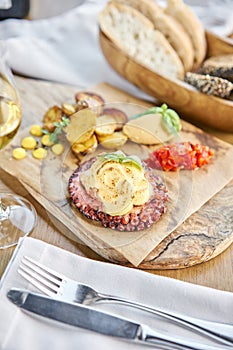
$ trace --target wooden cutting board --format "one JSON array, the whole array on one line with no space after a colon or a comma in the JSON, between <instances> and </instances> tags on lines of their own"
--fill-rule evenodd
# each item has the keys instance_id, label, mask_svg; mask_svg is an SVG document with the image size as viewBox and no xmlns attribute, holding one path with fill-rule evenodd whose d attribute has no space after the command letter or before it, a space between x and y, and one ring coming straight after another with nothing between
<instances>
[{"instance_id":1,"label":"wooden cutting board","mask_svg":"<svg viewBox=\"0 0 233 350\"><path fill-rule=\"evenodd\" d=\"M104 241L98 233L98 227L84 221L76 222L76 216L70 216L70 208L64 195L64 185L55 187L55 191L59 198L48 198L51 194L51 188L46 192L44 188L43 176L51 175L51 168L55 179L60 176L60 169L52 168L53 157L42 166L40 162L30 158L23 162L12 160L11 155L12 148L20 144L22 136L28 134L28 126L37 123L41 123L42 117L48 107L73 99L74 93L78 91L77 87L25 79L17 78L17 83L21 98L23 110L23 121L21 129L17 136L1 155L1 165L4 170L17 177L34 197L45 207L51 218L54 216L65 224L73 234L73 238L81 239L84 243L101 255L111 261L122 264L147 269L165 269L182 268L206 261L216 256L225 250L233 242L233 216L232 212L233 196L233 181L230 182L230 172L228 178L227 185L172 232L164 237L137 265L125 257L124 251L109 243L109 239ZM104 83L88 90L97 92L108 100L131 102L138 103L139 101L131 96ZM232 155L230 146L213 139L193 126L186 123L186 134L195 133L201 138L202 144L206 140L220 146L223 153L227 152ZM71 156L69 166L74 169L76 168L75 158ZM143 239L141 239L141 248L143 251ZM140 100L140 104L148 104ZM48 186L53 188L53 182ZM66 176L65 171L61 176ZM213 182L218 180L213 178Z\"/></svg>"}]
</instances>

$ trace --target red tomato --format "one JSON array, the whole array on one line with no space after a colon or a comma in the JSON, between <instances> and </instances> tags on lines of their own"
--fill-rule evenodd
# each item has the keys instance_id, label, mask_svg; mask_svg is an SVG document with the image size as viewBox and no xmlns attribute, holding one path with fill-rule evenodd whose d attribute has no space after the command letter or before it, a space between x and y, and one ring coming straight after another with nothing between
<instances>
[{"instance_id":1,"label":"red tomato","mask_svg":"<svg viewBox=\"0 0 233 350\"><path fill-rule=\"evenodd\" d=\"M181 142L178 143L167 145L155 151L150 154L148 159L145 160L146 164L152 168L156 169L160 169L166 171L177 171L181 169L189 170L193 170L198 168L208 163L215 152L207 146L205 146L198 144L193 144L190 142Z\"/></svg>"}]
</instances>

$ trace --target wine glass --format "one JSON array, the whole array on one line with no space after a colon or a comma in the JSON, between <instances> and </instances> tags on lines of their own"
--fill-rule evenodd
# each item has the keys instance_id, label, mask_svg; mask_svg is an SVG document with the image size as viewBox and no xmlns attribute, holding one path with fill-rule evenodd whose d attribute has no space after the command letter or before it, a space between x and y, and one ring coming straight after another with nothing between
<instances>
[{"instance_id":1,"label":"wine glass","mask_svg":"<svg viewBox=\"0 0 233 350\"><path fill-rule=\"evenodd\" d=\"M0 193L0 250L17 244L19 238L29 234L36 224L36 211L30 202L24 198L14 194L6 193ZM6 48L4 42L0 42L0 153L5 151L2 150L15 135L20 126L22 117L21 105L12 73L6 62Z\"/></svg>"}]
</instances>

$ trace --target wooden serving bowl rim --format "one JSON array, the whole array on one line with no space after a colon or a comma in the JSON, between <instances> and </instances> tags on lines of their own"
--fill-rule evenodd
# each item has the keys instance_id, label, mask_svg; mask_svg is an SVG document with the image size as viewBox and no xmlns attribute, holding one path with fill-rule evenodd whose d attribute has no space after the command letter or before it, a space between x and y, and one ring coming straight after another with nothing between
<instances>
[{"instance_id":1,"label":"wooden serving bowl rim","mask_svg":"<svg viewBox=\"0 0 233 350\"><path fill-rule=\"evenodd\" d=\"M115 44L113 41L100 30L99 35L100 45L105 58L113 69L124 78L141 89L141 90L154 97L161 102L165 102L172 108L176 109L180 113L181 117L191 122L197 122L222 131L233 132L233 101L202 93L190 85L180 80L173 80L158 73L152 71L136 61ZM207 34L208 41L216 37L219 43L223 42L227 52L228 46L230 52L231 46L233 54L233 40L224 40L211 34Z\"/></svg>"}]
</instances>

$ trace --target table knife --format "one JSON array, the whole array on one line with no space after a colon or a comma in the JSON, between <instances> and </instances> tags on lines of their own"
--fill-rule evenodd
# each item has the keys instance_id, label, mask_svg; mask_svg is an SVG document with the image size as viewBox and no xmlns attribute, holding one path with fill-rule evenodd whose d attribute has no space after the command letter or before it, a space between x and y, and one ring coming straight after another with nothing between
<instances>
[{"instance_id":1,"label":"table knife","mask_svg":"<svg viewBox=\"0 0 233 350\"><path fill-rule=\"evenodd\" d=\"M119 316L94 309L88 306L66 302L39 294L15 288L13 288L8 291L7 296L9 300L22 309L44 317L70 325L82 328L102 334L127 339L125 340L138 341L144 343L149 343L160 349L169 350L174 349L185 350L214 350L233 349L233 346L223 346L219 347L217 346L200 344L193 341L166 335L151 329L147 325L141 324L135 322Z\"/></svg>"}]
</instances>

